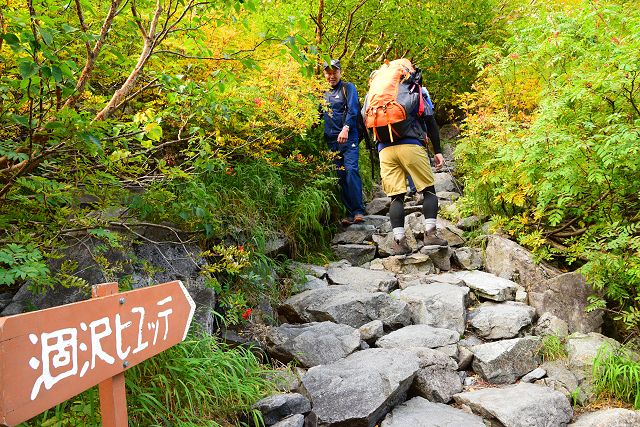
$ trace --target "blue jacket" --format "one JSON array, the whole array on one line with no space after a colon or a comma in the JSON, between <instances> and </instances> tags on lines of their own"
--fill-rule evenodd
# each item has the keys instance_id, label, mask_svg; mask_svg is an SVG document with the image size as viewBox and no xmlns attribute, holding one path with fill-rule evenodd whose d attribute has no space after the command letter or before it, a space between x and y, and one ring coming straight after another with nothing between
<instances>
[{"instance_id":1,"label":"blue jacket","mask_svg":"<svg viewBox=\"0 0 640 427\"><path fill-rule=\"evenodd\" d=\"M349 132L348 141L358 141L356 115L360 113L358 108L359 104L357 91L355 87L352 83L340 80L337 85L330 90L325 92L324 97L329 109L324 112L324 132L326 137L330 140L336 140L344 125L349 125Z\"/></svg>"}]
</instances>

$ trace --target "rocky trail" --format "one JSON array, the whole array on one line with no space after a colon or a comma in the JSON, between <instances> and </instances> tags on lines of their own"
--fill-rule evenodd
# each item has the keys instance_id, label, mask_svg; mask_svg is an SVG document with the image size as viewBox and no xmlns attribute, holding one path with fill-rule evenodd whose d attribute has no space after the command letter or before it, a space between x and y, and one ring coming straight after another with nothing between
<instances>
[{"instance_id":1,"label":"rocky trail","mask_svg":"<svg viewBox=\"0 0 640 427\"><path fill-rule=\"evenodd\" d=\"M391 256L391 225L386 214L391 200L380 195L369 202L366 223L349 226L333 238L334 252L343 260L324 266L297 264L292 268L305 277L297 293L277 308L281 324L270 328L265 339L270 356L284 362L296 361L298 376L281 380L283 393L265 398L256 404L268 425L280 427L324 426L345 427L483 427L640 426L640 412L619 408L574 414L573 403L585 404L594 398L590 381L592 360L603 343L615 348L621 344L601 334L602 312L585 313L586 299L590 291L579 273L562 273L549 266L534 264L530 252L498 234L483 235L475 241L483 242L484 248L467 246L463 230L482 229L479 218L466 218L455 224L439 218L438 234L449 242L449 248L422 246L423 224L419 200L407 199L405 227L413 254ZM451 174L437 173L436 187L443 211L459 195ZM547 362L541 357L542 339L549 334L564 339L567 357Z\"/></svg>"}]
</instances>

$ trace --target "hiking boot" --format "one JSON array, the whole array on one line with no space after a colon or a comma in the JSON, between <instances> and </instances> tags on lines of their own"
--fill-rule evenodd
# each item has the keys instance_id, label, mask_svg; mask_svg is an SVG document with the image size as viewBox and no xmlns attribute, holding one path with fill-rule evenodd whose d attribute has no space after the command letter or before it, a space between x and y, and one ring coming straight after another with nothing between
<instances>
[{"instance_id":1,"label":"hiking boot","mask_svg":"<svg viewBox=\"0 0 640 427\"><path fill-rule=\"evenodd\" d=\"M364 222L365 220L364 216L361 214L355 214L353 221L353 223L357 223L356 224Z\"/></svg>"},{"instance_id":2,"label":"hiking boot","mask_svg":"<svg viewBox=\"0 0 640 427\"><path fill-rule=\"evenodd\" d=\"M354 223L354 219L350 217L346 217L341 220L341 224L346 227L351 225Z\"/></svg>"},{"instance_id":3,"label":"hiking boot","mask_svg":"<svg viewBox=\"0 0 640 427\"><path fill-rule=\"evenodd\" d=\"M440 246L444 247L448 246L448 242L444 239L441 238L437 236L435 231L433 231L433 232L425 234L425 236L423 242L425 246Z\"/></svg>"},{"instance_id":4,"label":"hiking boot","mask_svg":"<svg viewBox=\"0 0 640 427\"><path fill-rule=\"evenodd\" d=\"M394 255L404 255L412 252L411 248L408 246L406 237L401 238L403 239L398 240L394 239L392 245L392 250Z\"/></svg>"}]
</instances>

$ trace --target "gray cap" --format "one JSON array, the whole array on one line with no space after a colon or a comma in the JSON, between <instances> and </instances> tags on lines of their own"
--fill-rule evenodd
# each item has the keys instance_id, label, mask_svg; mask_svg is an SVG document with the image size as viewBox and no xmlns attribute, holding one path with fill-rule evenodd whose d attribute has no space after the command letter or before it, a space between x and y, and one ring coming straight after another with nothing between
<instances>
[{"instance_id":1,"label":"gray cap","mask_svg":"<svg viewBox=\"0 0 640 427\"><path fill-rule=\"evenodd\" d=\"M331 59L330 63L324 62L324 69L326 69L330 67L336 69L341 69L341 65L339 60L335 59Z\"/></svg>"}]
</instances>

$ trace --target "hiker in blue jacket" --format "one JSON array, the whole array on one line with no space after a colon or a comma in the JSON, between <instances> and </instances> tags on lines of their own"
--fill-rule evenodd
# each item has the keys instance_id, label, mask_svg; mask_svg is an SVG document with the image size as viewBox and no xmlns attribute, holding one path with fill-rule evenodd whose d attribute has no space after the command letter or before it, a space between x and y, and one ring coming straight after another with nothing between
<instances>
[{"instance_id":1,"label":"hiker in blue jacket","mask_svg":"<svg viewBox=\"0 0 640 427\"><path fill-rule=\"evenodd\" d=\"M324 65L324 77L331 86L330 90L323 94L328 108L324 113L324 133L330 150L337 153L335 163L341 189L341 197L347 212L347 217L342 220L343 225L363 222L365 213L362 195L362 183L359 171L359 140L357 131L356 116L359 112L359 106L357 90L353 84L341 81L341 68L340 61L334 59Z\"/></svg>"}]
</instances>

